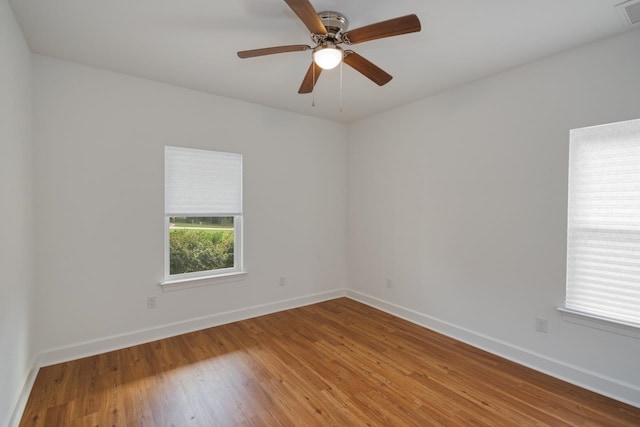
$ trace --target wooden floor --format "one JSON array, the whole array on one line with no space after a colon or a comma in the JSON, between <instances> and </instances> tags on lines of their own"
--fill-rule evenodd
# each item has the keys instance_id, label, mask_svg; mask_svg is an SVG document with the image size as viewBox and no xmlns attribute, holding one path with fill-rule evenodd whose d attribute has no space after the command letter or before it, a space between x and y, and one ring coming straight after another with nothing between
<instances>
[{"instance_id":1,"label":"wooden floor","mask_svg":"<svg viewBox=\"0 0 640 427\"><path fill-rule=\"evenodd\" d=\"M40 369L20 426L411 426L528 426L541 425L564 426L640 426L640 410L568 384L471 347L346 298L336 300L243 321Z\"/></svg>"}]
</instances>

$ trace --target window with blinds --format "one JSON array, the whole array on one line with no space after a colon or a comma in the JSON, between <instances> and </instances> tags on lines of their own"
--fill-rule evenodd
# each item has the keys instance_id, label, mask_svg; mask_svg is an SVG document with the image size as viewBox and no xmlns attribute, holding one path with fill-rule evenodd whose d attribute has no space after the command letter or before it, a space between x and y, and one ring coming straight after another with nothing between
<instances>
[{"instance_id":1,"label":"window with blinds","mask_svg":"<svg viewBox=\"0 0 640 427\"><path fill-rule=\"evenodd\" d=\"M172 280L186 278L219 275L242 271L241 231L242 225L242 158L240 154L166 146L165 154L165 278Z\"/></svg>"},{"instance_id":2,"label":"window with blinds","mask_svg":"<svg viewBox=\"0 0 640 427\"><path fill-rule=\"evenodd\" d=\"M567 309L590 315L640 327L640 119L592 127L571 130L570 137L567 273L566 300L565 305Z\"/></svg>"}]
</instances>

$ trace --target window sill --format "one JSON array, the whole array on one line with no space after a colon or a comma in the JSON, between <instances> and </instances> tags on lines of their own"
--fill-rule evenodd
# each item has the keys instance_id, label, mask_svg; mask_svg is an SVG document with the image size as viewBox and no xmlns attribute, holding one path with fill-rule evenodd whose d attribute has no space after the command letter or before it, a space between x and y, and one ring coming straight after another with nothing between
<instances>
[{"instance_id":1,"label":"window sill","mask_svg":"<svg viewBox=\"0 0 640 427\"><path fill-rule=\"evenodd\" d=\"M206 286L215 284L233 282L243 280L247 273L246 271L237 271L239 272L234 272L216 275L196 277L183 279L171 280L167 280L160 283L163 292L167 292L192 288Z\"/></svg>"},{"instance_id":2,"label":"window sill","mask_svg":"<svg viewBox=\"0 0 640 427\"><path fill-rule=\"evenodd\" d=\"M638 339L640 339L640 326L630 323L626 323L622 321L618 321L562 307L557 308L561 313L563 320L568 322L601 330Z\"/></svg>"}]
</instances>

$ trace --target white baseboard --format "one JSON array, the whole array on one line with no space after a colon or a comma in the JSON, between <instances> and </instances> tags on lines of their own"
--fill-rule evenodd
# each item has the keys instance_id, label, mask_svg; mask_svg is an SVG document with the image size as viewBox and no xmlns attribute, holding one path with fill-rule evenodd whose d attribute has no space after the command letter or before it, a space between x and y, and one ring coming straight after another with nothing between
<instances>
[{"instance_id":1,"label":"white baseboard","mask_svg":"<svg viewBox=\"0 0 640 427\"><path fill-rule=\"evenodd\" d=\"M640 408L640 387L581 368L528 350L435 318L354 290L346 290L347 297L442 334L533 369L578 386L636 407Z\"/></svg>"},{"instance_id":2,"label":"white baseboard","mask_svg":"<svg viewBox=\"0 0 640 427\"><path fill-rule=\"evenodd\" d=\"M37 359L37 368L42 367L103 353L191 332L251 318L346 296L346 289L339 289L326 292L269 303L210 315L123 334L87 341L69 346L51 349L40 353Z\"/></svg>"}]
</instances>

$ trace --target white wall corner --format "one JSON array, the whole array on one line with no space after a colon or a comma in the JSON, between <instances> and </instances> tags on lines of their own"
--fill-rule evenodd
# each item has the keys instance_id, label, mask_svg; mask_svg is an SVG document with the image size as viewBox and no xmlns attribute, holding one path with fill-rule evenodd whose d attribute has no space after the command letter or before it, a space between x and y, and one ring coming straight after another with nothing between
<instances>
[{"instance_id":1,"label":"white wall corner","mask_svg":"<svg viewBox=\"0 0 640 427\"><path fill-rule=\"evenodd\" d=\"M10 427L18 427L22 417L29 397L37 376L39 369L37 362L37 357L35 354L31 360L29 365L30 367L29 372L19 393L14 400L13 404L9 407L13 409L8 415L8 417L3 426Z\"/></svg>"}]
</instances>

